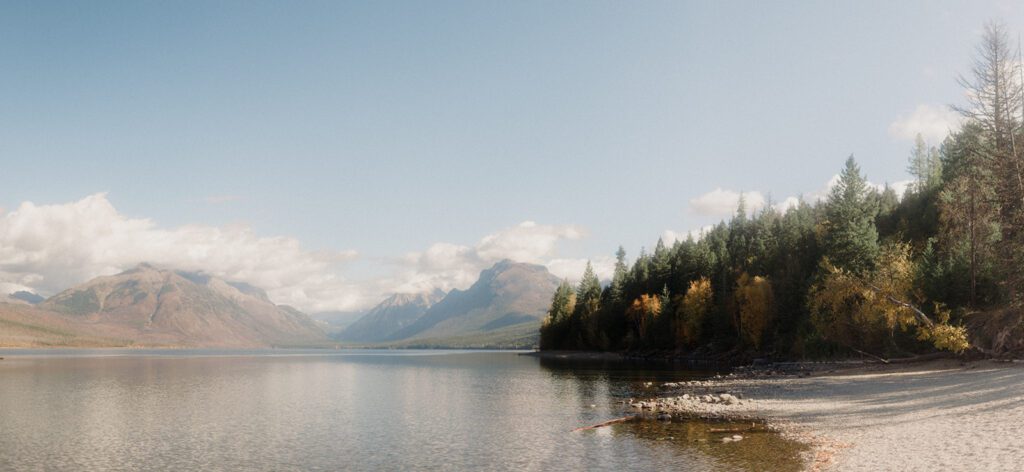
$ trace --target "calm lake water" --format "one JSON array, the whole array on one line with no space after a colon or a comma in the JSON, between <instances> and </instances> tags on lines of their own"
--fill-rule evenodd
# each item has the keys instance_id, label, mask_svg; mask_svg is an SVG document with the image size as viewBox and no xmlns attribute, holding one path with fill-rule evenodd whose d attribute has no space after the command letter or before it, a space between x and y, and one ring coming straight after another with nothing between
<instances>
[{"instance_id":1,"label":"calm lake water","mask_svg":"<svg viewBox=\"0 0 1024 472\"><path fill-rule=\"evenodd\" d=\"M645 394L644 382L680 381L707 375L664 366L548 361L508 352L422 351L52 351L0 350L0 433L0 470L665 470L796 470L801 446L771 433L756 433L737 443L720 443L722 433L711 433L703 422L635 422L573 433L574 429L630 414L618 400Z\"/></svg>"}]
</instances>

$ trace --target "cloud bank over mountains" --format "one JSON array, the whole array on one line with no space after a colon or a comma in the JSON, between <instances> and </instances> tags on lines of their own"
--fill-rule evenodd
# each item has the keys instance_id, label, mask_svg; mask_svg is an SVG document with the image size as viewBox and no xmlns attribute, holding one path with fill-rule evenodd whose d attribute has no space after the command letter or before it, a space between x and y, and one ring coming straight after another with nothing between
<instances>
[{"instance_id":1,"label":"cloud bank over mountains","mask_svg":"<svg viewBox=\"0 0 1024 472\"><path fill-rule=\"evenodd\" d=\"M24 202L11 212L0 214L0 291L29 290L48 296L97 276L115 274L145 261L166 268L206 272L225 279L242 281L265 289L276 303L289 304L308 311L359 309L374 304L389 293L469 287L482 270L503 259L550 265L559 276L579 277L569 272L583 267L585 260L556 259L556 245L561 241L577 241L586 235L582 228L570 225L543 225L528 221L486 236L473 246L438 242L421 252L411 253L392 261L394 270L390 276L371 280L360 280L346 276L347 264L360 256L356 250L332 251L309 250L293 237L257 235L248 225L211 226L191 225L164 229L148 218L131 218L119 212L102 192L69 203L45 205Z\"/></svg>"},{"instance_id":2,"label":"cloud bank over mountains","mask_svg":"<svg viewBox=\"0 0 1024 472\"><path fill-rule=\"evenodd\" d=\"M409 253L395 262L398 267L397 276L390 284L396 292L421 292L436 288L447 290L454 288L466 288L476 280L480 272L503 259L511 259L515 261L545 265L558 277L578 278L587 262L583 259L557 259L556 245L563 241L577 241L585 237L586 233L583 228L573 225L544 225L528 221L483 237L477 244L471 246L448 243L435 243L424 251ZM579 266L579 272L574 271Z\"/></svg>"},{"instance_id":3,"label":"cloud bank over mountains","mask_svg":"<svg viewBox=\"0 0 1024 472\"><path fill-rule=\"evenodd\" d=\"M338 275L334 269L357 256L356 251L311 251L303 248L297 239L286 237L261 237L244 224L219 227L189 225L171 229L160 228L153 220L128 217L118 212L102 192L65 204L41 205L26 202L0 217L0 282L49 295L97 276L114 274L143 262L176 269L207 272L219 277L247 282L266 289L277 302L306 307L348 304L347 281Z\"/></svg>"},{"instance_id":4,"label":"cloud bank over mountains","mask_svg":"<svg viewBox=\"0 0 1024 472\"><path fill-rule=\"evenodd\" d=\"M209 226L196 224L164 229L148 218L131 218L118 211L102 192L69 203L42 205L25 202L10 212L0 212L0 295L25 290L48 296L97 276L115 274L144 262L167 268L205 272L224 279L245 282L263 288L276 303L292 305L306 312L367 309L392 293L408 293L469 288L483 270L504 259L544 265L556 276L574 281L581 276L588 258L566 258L559 253L559 246L578 242L587 236L587 230L577 225L544 225L529 220L484 236L473 244L435 243L423 250L384 260L386 275L369 279L352 276L350 264L361 255L355 250L313 250L305 247L294 237L257 235L248 225ZM689 213L700 217L725 219L734 214L741 192L719 188L689 200ZM601 280L610 280L614 267L613 246L604 254L589 259ZM664 230L662 237L668 245L692 235L696 239L712 227L706 225L689 230ZM769 204L763 193L752 191L743 193L748 211L757 212ZM824 199L839 179L836 175L817 191L802 195L803 201L812 202ZM799 203L798 197L790 197L772 205L781 212ZM891 185L901 196L910 181L901 181ZM627 248L632 254L639 248Z\"/></svg>"}]
</instances>

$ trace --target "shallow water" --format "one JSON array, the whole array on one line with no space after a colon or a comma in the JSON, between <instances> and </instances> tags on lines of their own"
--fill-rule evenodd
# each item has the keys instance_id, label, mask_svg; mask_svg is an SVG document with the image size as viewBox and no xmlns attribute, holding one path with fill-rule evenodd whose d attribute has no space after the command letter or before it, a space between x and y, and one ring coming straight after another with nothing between
<instances>
[{"instance_id":1,"label":"shallow water","mask_svg":"<svg viewBox=\"0 0 1024 472\"><path fill-rule=\"evenodd\" d=\"M737 443L726 443L703 422L632 422L581 432L571 430L631 413L617 400L645 395L644 382L681 381L707 375L666 365L547 361L510 352L422 351L62 351L0 350L0 433L0 470L647 470L673 468L692 470L798 470L801 446L771 433L754 433Z\"/></svg>"}]
</instances>

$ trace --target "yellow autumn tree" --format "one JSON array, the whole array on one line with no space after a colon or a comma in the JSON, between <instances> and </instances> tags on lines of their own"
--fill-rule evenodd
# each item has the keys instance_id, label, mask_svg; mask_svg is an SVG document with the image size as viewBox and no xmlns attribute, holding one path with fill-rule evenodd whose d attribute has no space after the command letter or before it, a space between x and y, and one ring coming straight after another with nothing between
<instances>
[{"instance_id":1,"label":"yellow autumn tree","mask_svg":"<svg viewBox=\"0 0 1024 472\"><path fill-rule=\"evenodd\" d=\"M897 330L915 329L918 339L929 341L938 349L960 352L969 347L965 328L948 324L948 312L937 306L938 322L933 321L912 303L916 298L913 286L914 269L909 244L893 243L882 247L873 270L863 276L858 276L824 261L822 265L825 275L812 289L809 298L813 325L827 339L849 347L880 348L887 341L891 343Z\"/></svg>"},{"instance_id":2,"label":"yellow autumn tree","mask_svg":"<svg viewBox=\"0 0 1024 472\"><path fill-rule=\"evenodd\" d=\"M739 316L739 330L744 339L751 343L755 349L760 350L762 346L764 335L773 320L774 310L773 297L771 285L767 277L757 276L752 277L744 272L738 277L736 290L734 294Z\"/></svg>"},{"instance_id":3,"label":"yellow autumn tree","mask_svg":"<svg viewBox=\"0 0 1024 472\"><path fill-rule=\"evenodd\" d=\"M676 303L676 321L675 326L677 346L691 346L695 344L701 335L701 328L708 313L712 306L712 288L709 278L703 277L690 283L685 295Z\"/></svg>"},{"instance_id":4,"label":"yellow autumn tree","mask_svg":"<svg viewBox=\"0 0 1024 472\"><path fill-rule=\"evenodd\" d=\"M631 324L637 338L641 339L647 336L647 332L654 320L661 312L661 302L658 296L645 294L634 300L626 311L626 315Z\"/></svg>"}]
</instances>

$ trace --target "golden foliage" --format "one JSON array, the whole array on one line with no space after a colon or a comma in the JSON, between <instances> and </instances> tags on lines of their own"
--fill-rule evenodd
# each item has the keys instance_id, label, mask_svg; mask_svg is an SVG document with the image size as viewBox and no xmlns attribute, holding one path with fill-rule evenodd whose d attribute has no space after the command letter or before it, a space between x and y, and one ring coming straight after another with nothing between
<instances>
[{"instance_id":1,"label":"golden foliage","mask_svg":"<svg viewBox=\"0 0 1024 472\"><path fill-rule=\"evenodd\" d=\"M957 353L961 353L970 347L965 326L953 326L948 323L950 316L950 311L940 304L936 304L935 308L938 318L938 322L931 327L922 327L918 329L917 337L919 340L931 342L936 349L949 351Z\"/></svg>"},{"instance_id":2,"label":"golden foliage","mask_svg":"<svg viewBox=\"0 0 1024 472\"><path fill-rule=\"evenodd\" d=\"M879 346L887 336L891 338L896 329L906 331L913 326L917 329L918 339L931 341L936 348L960 352L968 347L966 333L963 327L948 325L948 315L942 315L938 323L931 327L922 325L910 303L916 298L913 287L913 267L909 244L895 243L883 246L873 271L861 278L831 265L827 260L822 263L827 275L812 288L808 301L812 314L812 321L819 332L827 339L846 345L858 343L864 347Z\"/></svg>"},{"instance_id":3,"label":"golden foliage","mask_svg":"<svg viewBox=\"0 0 1024 472\"><path fill-rule=\"evenodd\" d=\"M961 326L956 326L943 323L937 324L930 328L923 327L918 330L918 340L931 342L936 349L949 351L957 353L961 353L970 347L965 327Z\"/></svg>"},{"instance_id":4,"label":"golden foliage","mask_svg":"<svg viewBox=\"0 0 1024 472\"><path fill-rule=\"evenodd\" d=\"M712 288L709 278L703 277L690 283L687 291L680 302L676 304L676 334L677 340L680 345L692 346L700 337L700 330L707 314L710 310L712 305Z\"/></svg>"},{"instance_id":5,"label":"golden foliage","mask_svg":"<svg viewBox=\"0 0 1024 472\"><path fill-rule=\"evenodd\" d=\"M659 296L644 294L639 298L635 299L626 311L627 318L631 321L636 332L639 336L644 336L650 324L661 312L661 302Z\"/></svg>"},{"instance_id":6,"label":"golden foliage","mask_svg":"<svg viewBox=\"0 0 1024 472\"><path fill-rule=\"evenodd\" d=\"M909 301L915 298L913 293L914 267L911 256L911 249L908 243L895 243L884 246L880 252L875 269L871 275L871 283L876 289L869 289L865 296L870 304L869 309L882 314L886 326L890 331L897 327L905 329L916 324L917 320L913 310L909 307L894 303L885 296L891 296L900 300Z\"/></svg>"},{"instance_id":7,"label":"golden foliage","mask_svg":"<svg viewBox=\"0 0 1024 472\"><path fill-rule=\"evenodd\" d=\"M766 277L756 276L751 277L745 272L737 279L737 287L734 294L739 312L740 328L741 333L757 350L761 348L765 332L772 321L773 315L773 296L770 282Z\"/></svg>"}]
</instances>

